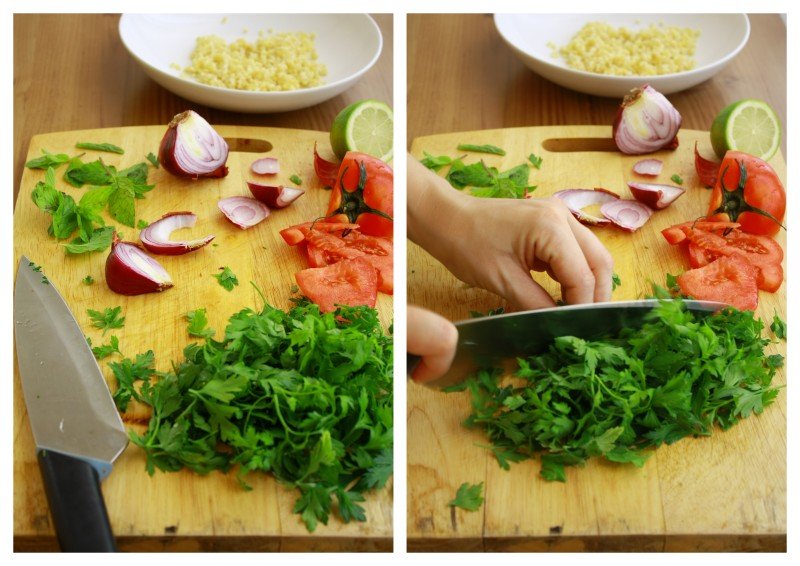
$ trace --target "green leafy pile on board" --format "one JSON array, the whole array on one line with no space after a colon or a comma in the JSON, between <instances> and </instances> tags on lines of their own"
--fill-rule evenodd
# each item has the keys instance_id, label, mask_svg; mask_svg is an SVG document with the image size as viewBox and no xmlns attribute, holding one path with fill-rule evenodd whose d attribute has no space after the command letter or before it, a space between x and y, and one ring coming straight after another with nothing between
<instances>
[{"instance_id":1,"label":"green leafy pile on board","mask_svg":"<svg viewBox=\"0 0 800 566\"><path fill-rule=\"evenodd\" d=\"M444 167L449 166L445 179L455 188L461 190L469 187L472 196L487 198L512 198L521 199L537 188L529 185L530 168L525 162L501 173L497 168L487 166L482 160L471 164L465 164L461 158L453 158L446 156L434 156L425 152L425 157L420 161L423 165L434 171L438 171Z\"/></svg>"},{"instance_id":2,"label":"green leafy pile on board","mask_svg":"<svg viewBox=\"0 0 800 566\"><path fill-rule=\"evenodd\" d=\"M565 466L583 464L588 458L601 456L610 461L643 465L650 452L645 450L692 435L710 435L715 424L724 430L753 413L759 414L779 393L771 384L775 371L784 364L782 355L766 355L764 348L771 341L760 336L764 324L750 313L729 308L713 315L698 315L686 310L682 301L662 301L641 329L624 329L618 336L593 342L569 336L558 337L543 355L518 360L517 383L502 384L499 370L482 370L452 390L470 390L473 411L463 424L483 429L491 442L490 448L501 467L541 454L541 475L548 480L566 481Z\"/></svg>"},{"instance_id":3,"label":"green leafy pile on board","mask_svg":"<svg viewBox=\"0 0 800 566\"><path fill-rule=\"evenodd\" d=\"M146 451L146 470L176 471L185 467L202 474L238 466L238 478L244 488L248 472L271 472L279 481L301 492L293 511L301 515L309 531L314 531L319 521L326 524L335 504L342 521L365 520L363 492L384 487L393 471L392 337L383 333L375 310L367 307L342 307L334 313L321 314L317 306L303 299L288 312L266 305L260 313L247 308L231 316L221 341L212 339L196 310L190 320L192 333L210 336L202 343L193 343L184 348L184 360L165 373L153 371L151 352L115 364L113 370L120 383L114 398L126 405L131 398L153 407L147 431L141 435L131 431L131 440Z\"/></svg>"}]
</instances>

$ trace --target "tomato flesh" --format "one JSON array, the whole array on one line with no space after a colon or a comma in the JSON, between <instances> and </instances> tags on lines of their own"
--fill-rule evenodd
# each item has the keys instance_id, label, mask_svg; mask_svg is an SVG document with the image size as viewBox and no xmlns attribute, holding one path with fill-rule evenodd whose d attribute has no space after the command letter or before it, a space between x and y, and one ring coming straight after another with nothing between
<instances>
[{"instance_id":1,"label":"tomato flesh","mask_svg":"<svg viewBox=\"0 0 800 566\"><path fill-rule=\"evenodd\" d=\"M378 159L364 153L347 152L342 162L330 198L327 214L329 219L339 222L348 222L358 224L363 234L382 237L393 237L393 172L390 166Z\"/></svg>"},{"instance_id":2,"label":"tomato flesh","mask_svg":"<svg viewBox=\"0 0 800 566\"><path fill-rule=\"evenodd\" d=\"M304 269L295 274L296 281L303 294L320 307L321 312L331 312L335 310L337 305L357 306L362 305L374 307L377 295L377 271L370 263L359 257L341 261L325 267Z\"/></svg>"},{"instance_id":3,"label":"tomato flesh","mask_svg":"<svg viewBox=\"0 0 800 566\"><path fill-rule=\"evenodd\" d=\"M336 222L318 221L320 222L308 222L295 225L286 228L280 231L280 234L286 243L291 246L297 245L304 241L308 233L312 229L322 232L333 232L357 229L359 226L355 224Z\"/></svg>"},{"instance_id":4,"label":"tomato flesh","mask_svg":"<svg viewBox=\"0 0 800 566\"><path fill-rule=\"evenodd\" d=\"M721 257L703 267L689 270L677 277L677 282L683 294L702 300L719 301L730 305L740 310L755 310L758 304L758 298L757 275L755 267L742 257L737 255Z\"/></svg>"}]
</instances>

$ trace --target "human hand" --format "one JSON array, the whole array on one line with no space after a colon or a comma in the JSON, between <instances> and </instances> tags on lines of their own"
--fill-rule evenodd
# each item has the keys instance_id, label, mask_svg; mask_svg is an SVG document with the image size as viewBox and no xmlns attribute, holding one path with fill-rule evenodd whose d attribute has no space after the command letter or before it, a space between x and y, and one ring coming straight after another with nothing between
<instances>
[{"instance_id":1,"label":"human hand","mask_svg":"<svg viewBox=\"0 0 800 566\"><path fill-rule=\"evenodd\" d=\"M407 349L408 353L420 356L421 360L414 370L411 377L414 381L423 382L434 380L444 375L450 366L455 354L458 332L454 325L447 319L430 311L418 307L408 306L407 313Z\"/></svg>"},{"instance_id":2,"label":"human hand","mask_svg":"<svg viewBox=\"0 0 800 566\"><path fill-rule=\"evenodd\" d=\"M570 304L610 300L613 274L613 258L592 232L576 220L562 202L556 198L519 200L513 199L481 199L456 191L444 180L409 158L409 233L411 238L447 267L456 277L469 284L476 285L502 296L518 309L532 309L554 306L554 300L530 275L530 270L545 271L561 285L563 299Z\"/></svg>"}]
</instances>

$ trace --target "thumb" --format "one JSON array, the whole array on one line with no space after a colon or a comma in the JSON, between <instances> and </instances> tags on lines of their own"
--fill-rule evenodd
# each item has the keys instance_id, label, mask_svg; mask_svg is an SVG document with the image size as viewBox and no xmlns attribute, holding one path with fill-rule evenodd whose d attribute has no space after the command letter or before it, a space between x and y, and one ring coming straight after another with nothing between
<instances>
[{"instance_id":1,"label":"thumb","mask_svg":"<svg viewBox=\"0 0 800 566\"><path fill-rule=\"evenodd\" d=\"M420 356L421 360L411 376L414 381L421 382L433 380L444 375L449 368L455 355L458 333L456 327L447 319L430 311L417 307L409 306L407 312L407 352Z\"/></svg>"}]
</instances>

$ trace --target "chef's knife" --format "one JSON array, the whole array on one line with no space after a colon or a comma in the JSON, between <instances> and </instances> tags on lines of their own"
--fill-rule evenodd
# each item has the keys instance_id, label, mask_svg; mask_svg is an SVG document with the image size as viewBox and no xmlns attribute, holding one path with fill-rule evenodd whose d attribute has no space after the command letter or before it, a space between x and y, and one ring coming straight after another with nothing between
<instances>
[{"instance_id":1,"label":"chef's knife","mask_svg":"<svg viewBox=\"0 0 800 566\"><path fill-rule=\"evenodd\" d=\"M23 256L20 260L14 294L14 322L17 358L23 391L46 493L60 548L70 552L116 552L116 547L99 482L110 473L112 464L127 446L128 437L107 385L83 333L63 299L37 266Z\"/></svg>"},{"instance_id":2,"label":"chef's knife","mask_svg":"<svg viewBox=\"0 0 800 566\"><path fill-rule=\"evenodd\" d=\"M481 367L496 366L504 360L535 355L545 351L557 336L574 336L585 339L596 339L615 334L624 328L639 328L646 321L647 317L660 302L656 299L648 300L598 303L563 306L530 311L517 312L465 320L454 323L458 330L458 341L454 361L446 374L438 379L424 384L436 388L446 387L460 382ZM727 305L720 303L707 301L683 300L688 310L703 313L715 312ZM419 357L408 355L407 366L409 376L419 361Z\"/></svg>"}]
</instances>

